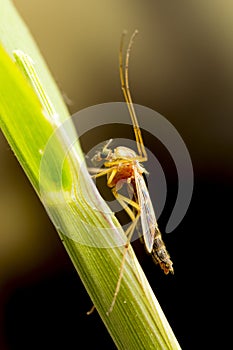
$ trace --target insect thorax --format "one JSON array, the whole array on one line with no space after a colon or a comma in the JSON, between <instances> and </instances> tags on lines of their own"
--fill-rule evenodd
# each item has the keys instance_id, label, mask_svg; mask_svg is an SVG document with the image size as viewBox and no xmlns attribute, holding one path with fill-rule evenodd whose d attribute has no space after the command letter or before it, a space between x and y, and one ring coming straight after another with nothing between
<instances>
[{"instance_id":1,"label":"insect thorax","mask_svg":"<svg viewBox=\"0 0 233 350\"><path fill-rule=\"evenodd\" d=\"M111 156L112 160L121 160L119 159L126 160L136 160L137 158L137 154L131 149L127 147L121 146L115 148Z\"/></svg>"}]
</instances>

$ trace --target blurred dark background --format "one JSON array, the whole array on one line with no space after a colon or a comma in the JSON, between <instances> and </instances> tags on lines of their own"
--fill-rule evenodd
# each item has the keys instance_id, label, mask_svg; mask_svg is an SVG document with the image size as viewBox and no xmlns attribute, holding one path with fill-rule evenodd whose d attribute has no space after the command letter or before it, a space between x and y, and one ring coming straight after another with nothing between
<instances>
[{"instance_id":1,"label":"blurred dark background","mask_svg":"<svg viewBox=\"0 0 233 350\"><path fill-rule=\"evenodd\" d=\"M232 159L233 139L232 135L233 50L233 3L225 0L208 1L192 0L187 2L156 0L124 0L76 1L15 0L14 3L30 29L72 113L92 105L107 102L123 101L118 75L118 50L121 33L126 28L130 34L136 27L140 32L133 48L130 66L130 81L134 102L151 108L159 112L173 124L182 137L189 151L193 163L195 180L192 202L183 221L171 234L165 235L164 239L174 262L175 276L165 276L146 253L141 245L135 243L135 250L154 291L183 349L211 348L212 341L217 349L217 340L222 340L219 325L224 326L224 315L219 313L225 310L230 279L225 275L231 268L227 251L232 230L230 225L231 211L233 163ZM0 209L0 348L4 350L54 348L63 347L69 349L80 347L80 341L88 349L116 349L96 311L89 318L85 314L92 304L42 206L4 138L0 135L1 188ZM175 197L176 179L168 156L163 161L164 167L168 166L168 199L159 223L162 232L165 228ZM145 133L145 142L148 147L153 144L153 139ZM83 137L82 144L88 149L88 137Z\"/></svg>"}]
</instances>

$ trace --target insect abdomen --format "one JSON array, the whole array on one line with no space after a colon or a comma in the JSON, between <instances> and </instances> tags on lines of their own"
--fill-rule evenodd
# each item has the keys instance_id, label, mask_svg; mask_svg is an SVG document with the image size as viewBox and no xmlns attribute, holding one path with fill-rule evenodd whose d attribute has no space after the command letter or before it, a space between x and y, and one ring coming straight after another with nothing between
<instances>
[{"instance_id":1,"label":"insect abdomen","mask_svg":"<svg viewBox=\"0 0 233 350\"><path fill-rule=\"evenodd\" d=\"M166 274L170 273L169 272L173 274L174 272L172 265L173 265L172 260L171 262L170 256L162 239L161 234L159 230L157 230L155 235L152 253L152 256L156 264L159 264L161 268L164 272Z\"/></svg>"}]
</instances>

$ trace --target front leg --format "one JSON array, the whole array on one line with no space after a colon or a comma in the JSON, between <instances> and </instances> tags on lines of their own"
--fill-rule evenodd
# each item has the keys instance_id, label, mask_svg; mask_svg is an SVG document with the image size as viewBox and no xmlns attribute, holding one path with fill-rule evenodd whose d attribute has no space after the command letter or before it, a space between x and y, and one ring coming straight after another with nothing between
<instances>
[{"instance_id":1,"label":"front leg","mask_svg":"<svg viewBox=\"0 0 233 350\"><path fill-rule=\"evenodd\" d=\"M88 168L88 170L90 173L94 173L94 175L90 175L94 178L100 177L110 173L110 171L111 173L113 169L111 168L106 169L96 168Z\"/></svg>"}]
</instances>

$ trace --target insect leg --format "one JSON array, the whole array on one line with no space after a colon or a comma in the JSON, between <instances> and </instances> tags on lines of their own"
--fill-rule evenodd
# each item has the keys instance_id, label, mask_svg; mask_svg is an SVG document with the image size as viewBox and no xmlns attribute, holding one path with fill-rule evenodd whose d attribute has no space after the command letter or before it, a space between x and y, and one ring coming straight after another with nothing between
<instances>
[{"instance_id":1,"label":"insect leg","mask_svg":"<svg viewBox=\"0 0 233 350\"><path fill-rule=\"evenodd\" d=\"M115 197L120 204L127 213L132 221L136 220L135 219L135 215L134 212L125 204L128 204L132 206L134 208L139 212L140 212L140 208L138 204L134 201L118 193L117 192L115 186L112 190L112 192Z\"/></svg>"},{"instance_id":2,"label":"insect leg","mask_svg":"<svg viewBox=\"0 0 233 350\"><path fill-rule=\"evenodd\" d=\"M90 310L86 312L86 316L87 314L88 316L92 314L93 313L95 309L95 305L93 305Z\"/></svg>"},{"instance_id":3,"label":"insect leg","mask_svg":"<svg viewBox=\"0 0 233 350\"><path fill-rule=\"evenodd\" d=\"M95 178L103 176L113 171L113 168L104 169L96 168L88 168L88 171L91 173L95 173L95 174L91 176L94 178Z\"/></svg>"},{"instance_id":4,"label":"insect leg","mask_svg":"<svg viewBox=\"0 0 233 350\"><path fill-rule=\"evenodd\" d=\"M131 218L132 222L130 226L128 228L125 233L127 237L127 241L124 247L122 262L121 263L119 276L116 287L111 305L107 313L109 315L113 309L116 300L120 287L121 282L123 275L124 268L126 257L127 252L129 248L130 242L132 237L139 218L140 216L140 208L138 204L130 199L118 193L117 192L115 188L113 188L112 192L115 197L122 206L129 216ZM136 216L133 212L129 207L125 205L127 203L134 207L138 212Z\"/></svg>"},{"instance_id":5,"label":"insect leg","mask_svg":"<svg viewBox=\"0 0 233 350\"><path fill-rule=\"evenodd\" d=\"M127 241L124 247L123 256L120 268L119 276L114 294L112 302L108 311L107 314L108 315L112 312L116 299L120 289L121 281L123 276L124 268L127 252L129 248L130 241L131 239L136 226L139 218L140 217L140 213L138 213L134 220L126 232L127 237Z\"/></svg>"}]
</instances>

